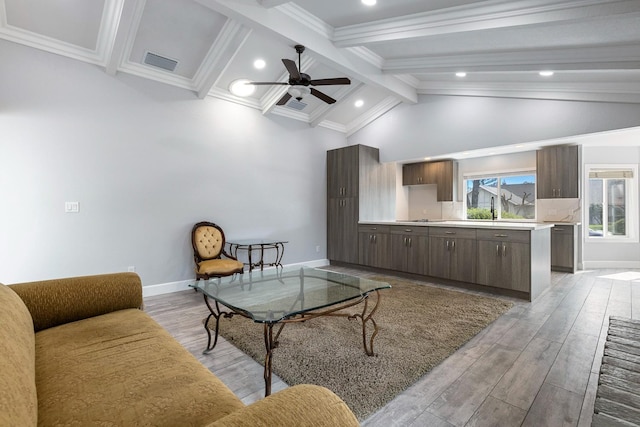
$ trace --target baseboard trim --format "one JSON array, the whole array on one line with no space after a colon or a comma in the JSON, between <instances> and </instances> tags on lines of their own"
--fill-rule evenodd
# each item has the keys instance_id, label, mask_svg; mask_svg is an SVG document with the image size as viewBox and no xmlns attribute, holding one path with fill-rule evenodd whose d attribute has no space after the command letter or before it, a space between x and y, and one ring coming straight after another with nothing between
<instances>
[{"instance_id":1,"label":"baseboard trim","mask_svg":"<svg viewBox=\"0 0 640 427\"><path fill-rule=\"evenodd\" d=\"M584 270L591 269L622 269L627 268L632 269L636 269L640 268L640 261L583 261L582 266Z\"/></svg>"},{"instance_id":2,"label":"baseboard trim","mask_svg":"<svg viewBox=\"0 0 640 427\"><path fill-rule=\"evenodd\" d=\"M143 286L143 298L182 291L191 289L187 286L195 280L193 279L184 280ZM290 264L286 264L284 267L288 268L305 266L317 268L329 265L329 259L319 259L317 260L312 260L304 262ZM268 267L264 269L266 270L272 269L276 267Z\"/></svg>"},{"instance_id":3,"label":"baseboard trim","mask_svg":"<svg viewBox=\"0 0 640 427\"><path fill-rule=\"evenodd\" d=\"M188 284L193 282L193 278L188 280L164 283L152 285L143 286L143 298L182 291L189 289Z\"/></svg>"}]
</instances>

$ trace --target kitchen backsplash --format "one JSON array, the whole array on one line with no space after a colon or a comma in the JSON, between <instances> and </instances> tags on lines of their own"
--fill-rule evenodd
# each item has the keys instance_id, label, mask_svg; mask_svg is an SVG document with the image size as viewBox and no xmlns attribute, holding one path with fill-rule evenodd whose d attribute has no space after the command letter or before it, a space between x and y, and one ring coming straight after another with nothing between
<instances>
[{"instance_id":1,"label":"kitchen backsplash","mask_svg":"<svg viewBox=\"0 0 640 427\"><path fill-rule=\"evenodd\" d=\"M444 219L448 220L463 219L464 207L463 202L437 202L437 189L435 185L422 185L410 187L407 194L408 208L408 218L396 218L413 220L422 219L437 220ZM537 207L537 220L540 222L547 221L570 222L581 222L581 199L536 199Z\"/></svg>"},{"instance_id":2,"label":"kitchen backsplash","mask_svg":"<svg viewBox=\"0 0 640 427\"><path fill-rule=\"evenodd\" d=\"M420 186L414 186L409 189L408 198L409 209L408 210L409 220L425 219L434 220L446 219L449 220L462 219L464 207L462 202L437 202L437 187L434 185L422 185Z\"/></svg>"},{"instance_id":3,"label":"kitchen backsplash","mask_svg":"<svg viewBox=\"0 0 640 427\"><path fill-rule=\"evenodd\" d=\"M540 221L575 222L581 222L581 199L537 199L537 212L538 220Z\"/></svg>"}]
</instances>

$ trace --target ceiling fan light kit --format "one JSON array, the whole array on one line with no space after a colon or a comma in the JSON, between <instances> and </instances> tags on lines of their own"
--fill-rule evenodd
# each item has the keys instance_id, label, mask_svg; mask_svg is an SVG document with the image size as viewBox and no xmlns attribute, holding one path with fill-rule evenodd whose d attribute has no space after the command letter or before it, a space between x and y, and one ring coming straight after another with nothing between
<instances>
[{"instance_id":1,"label":"ceiling fan light kit","mask_svg":"<svg viewBox=\"0 0 640 427\"><path fill-rule=\"evenodd\" d=\"M311 89L309 87L301 85L293 85L288 88L288 94L299 101L301 101L303 98L311 93Z\"/></svg>"},{"instance_id":2,"label":"ceiling fan light kit","mask_svg":"<svg viewBox=\"0 0 640 427\"><path fill-rule=\"evenodd\" d=\"M298 54L298 66L293 60L287 59L281 59L289 74L288 82L251 82L250 85L289 85L287 92L279 99L276 105L285 105L292 97L299 101L309 94L329 104L333 104L337 101L328 95L310 86L348 85L352 83L349 78L345 77L321 79L312 79L308 74L302 73L300 67L301 59L301 55L305 50L304 45L296 45L295 49Z\"/></svg>"}]
</instances>

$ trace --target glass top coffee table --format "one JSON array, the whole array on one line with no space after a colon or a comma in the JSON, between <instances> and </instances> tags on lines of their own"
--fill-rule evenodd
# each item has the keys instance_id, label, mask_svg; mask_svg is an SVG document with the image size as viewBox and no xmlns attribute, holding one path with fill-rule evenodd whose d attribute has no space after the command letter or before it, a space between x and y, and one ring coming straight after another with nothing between
<instances>
[{"instance_id":1,"label":"glass top coffee table","mask_svg":"<svg viewBox=\"0 0 640 427\"><path fill-rule=\"evenodd\" d=\"M295 268L278 268L241 274L220 279L201 280L189 285L204 295L204 299L210 313L205 322L205 327L208 337L207 346L203 353L209 353L216 345L220 327L219 322L222 317L230 318L235 315L246 317L257 323L263 324L266 355L264 364L265 396L271 394L272 361L273 351L278 346L278 338L285 324L304 321L323 316L339 316L362 321L362 332L364 351L369 356L373 356L373 341L378 332L378 327L373 317L380 304L380 290L391 288L388 283L375 281L330 271L306 267ZM215 322L213 341L209 322L213 318ZM363 302L361 310L348 311L348 309ZM371 293L377 295L373 302L369 305ZM373 331L367 331L367 324L372 325ZM274 326L278 326L277 331L273 331Z\"/></svg>"}]
</instances>

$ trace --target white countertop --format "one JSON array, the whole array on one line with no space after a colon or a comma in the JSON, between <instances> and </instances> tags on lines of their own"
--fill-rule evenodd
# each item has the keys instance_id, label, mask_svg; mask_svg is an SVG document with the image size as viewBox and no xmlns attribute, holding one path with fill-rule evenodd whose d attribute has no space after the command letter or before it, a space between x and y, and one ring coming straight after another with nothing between
<instances>
[{"instance_id":1,"label":"white countertop","mask_svg":"<svg viewBox=\"0 0 640 427\"><path fill-rule=\"evenodd\" d=\"M449 227L472 228L505 229L518 230L539 230L554 227L554 223L515 222L501 221L450 220L445 220L443 221L415 222L416 221L360 221L359 224L400 225L404 226L427 227Z\"/></svg>"}]
</instances>

